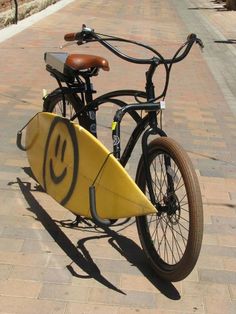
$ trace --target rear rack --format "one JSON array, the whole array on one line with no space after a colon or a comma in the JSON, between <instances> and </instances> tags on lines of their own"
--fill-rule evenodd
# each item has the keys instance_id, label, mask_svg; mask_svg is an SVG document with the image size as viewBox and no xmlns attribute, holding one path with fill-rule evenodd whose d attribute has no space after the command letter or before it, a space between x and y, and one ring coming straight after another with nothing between
<instances>
[{"instance_id":1,"label":"rear rack","mask_svg":"<svg viewBox=\"0 0 236 314\"><path fill-rule=\"evenodd\" d=\"M59 78L61 81L66 82L73 83L75 79L75 75L74 70L65 64L67 58L69 54L64 52L46 52L44 55L44 59L46 64L46 68L55 78Z\"/></svg>"}]
</instances>

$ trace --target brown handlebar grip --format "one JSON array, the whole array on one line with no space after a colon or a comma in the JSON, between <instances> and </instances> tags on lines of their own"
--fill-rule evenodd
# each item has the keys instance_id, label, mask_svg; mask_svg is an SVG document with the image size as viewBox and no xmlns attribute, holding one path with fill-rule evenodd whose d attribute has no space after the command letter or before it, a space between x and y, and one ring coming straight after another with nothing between
<instances>
[{"instance_id":1,"label":"brown handlebar grip","mask_svg":"<svg viewBox=\"0 0 236 314\"><path fill-rule=\"evenodd\" d=\"M76 40L76 33L67 33L69 34L65 34L64 39L66 41L72 41Z\"/></svg>"}]
</instances>

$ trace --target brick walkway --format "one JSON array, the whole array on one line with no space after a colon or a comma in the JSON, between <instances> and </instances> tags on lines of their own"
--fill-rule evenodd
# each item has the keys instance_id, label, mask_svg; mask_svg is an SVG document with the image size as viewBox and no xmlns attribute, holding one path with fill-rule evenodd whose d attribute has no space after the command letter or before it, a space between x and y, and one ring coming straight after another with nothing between
<instances>
[{"instance_id":1,"label":"brick walkway","mask_svg":"<svg viewBox=\"0 0 236 314\"><path fill-rule=\"evenodd\" d=\"M236 126L235 122L236 106L236 47L234 42L224 43L227 39L236 40L236 12L226 12L219 9L220 5L208 0L190 0L102 1L80 0L73 2L66 7L0 44L1 57L0 88L0 137L1 141L0 158L0 313L63 313L67 314L94 313L125 314L140 313L144 314L181 313L236 313L236 308ZM41 92L43 88L52 89L57 86L45 70L43 55L44 51L56 51L63 42L63 35L67 32L79 30L83 22L98 31L140 40L157 48L166 56L171 56L190 32L197 32L206 45L204 54L196 46L186 60L173 68L164 121L168 134L183 145L193 160L201 185L204 207L205 227L202 251L196 268L184 281L173 284L162 282L151 273L140 249L135 225L132 220L125 224L114 227L108 235L84 224L74 229L63 227L59 221L72 218L70 214L38 189L28 174L29 170L25 153L18 150L15 144L16 131L35 113L42 108ZM101 93L114 89L134 87L143 88L144 68L124 63L99 46L86 45L78 48L70 46L67 50L106 56L110 63L111 72L102 72L95 80L97 90ZM102 139L109 146L108 130L112 108L106 107L99 119ZM138 150L128 166L133 174L139 153ZM142 51L135 51L136 55L143 55ZM128 52L133 52L130 47L125 46ZM161 82L161 73L157 78Z\"/></svg>"}]
</instances>

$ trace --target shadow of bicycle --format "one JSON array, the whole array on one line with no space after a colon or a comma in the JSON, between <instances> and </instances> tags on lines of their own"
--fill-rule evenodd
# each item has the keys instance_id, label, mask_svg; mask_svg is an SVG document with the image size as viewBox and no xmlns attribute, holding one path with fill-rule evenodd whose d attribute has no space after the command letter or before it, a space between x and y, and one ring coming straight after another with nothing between
<instances>
[{"instance_id":1,"label":"shadow of bicycle","mask_svg":"<svg viewBox=\"0 0 236 314\"><path fill-rule=\"evenodd\" d=\"M227 8L225 6L225 2L224 2L221 0L212 0L214 1L209 1L215 6L211 6L207 7L205 6L199 7L201 6L193 7L187 8L190 10L206 10L223 11L227 11Z\"/></svg>"},{"instance_id":2,"label":"shadow of bicycle","mask_svg":"<svg viewBox=\"0 0 236 314\"><path fill-rule=\"evenodd\" d=\"M150 268L141 248L133 241L115 231L110 228L106 228L98 230L95 225L85 226L86 232L89 227L93 233L96 232L97 234L90 237L83 238L78 241L76 246L71 241L52 218L48 214L32 194L32 192L37 190L31 188L31 184L28 182L23 182L17 177L17 182L23 195L29 206L28 210L32 212L36 215L36 219L39 220L50 235L65 253L72 261L67 267L71 274L82 279L92 278L108 288L124 295L126 295L126 293L117 287L104 277L99 268L94 261L90 253L84 244L89 240L108 238L108 243L122 255L129 263L138 268L141 273L151 282L154 287L167 297L174 300L180 299L180 295L176 288L170 283L157 278ZM74 269L72 265L73 263L79 267L86 275L79 275ZM79 229L84 230L81 226Z\"/></svg>"},{"instance_id":3,"label":"shadow of bicycle","mask_svg":"<svg viewBox=\"0 0 236 314\"><path fill-rule=\"evenodd\" d=\"M216 40L213 42L217 43L230 44L236 44L236 39L228 39L226 40Z\"/></svg>"}]
</instances>

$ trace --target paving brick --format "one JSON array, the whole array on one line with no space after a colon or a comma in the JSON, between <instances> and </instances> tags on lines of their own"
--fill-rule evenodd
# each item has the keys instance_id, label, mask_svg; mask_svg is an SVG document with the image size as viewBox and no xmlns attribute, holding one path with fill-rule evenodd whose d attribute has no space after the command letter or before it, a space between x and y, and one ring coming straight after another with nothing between
<instances>
[{"instance_id":1,"label":"paving brick","mask_svg":"<svg viewBox=\"0 0 236 314\"><path fill-rule=\"evenodd\" d=\"M96 259L95 262L101 271L108 272L122 273L135 274L137 275L141 273L140 272L137 267L130 267L130 263L124 260L121 261L117 260L98 259Z\"/></svg>"},{"instance_id":2,"label":"paving brick","mask_svg":"<svg viewBox=\"0 0 236 314\"><path fill-rule=\"evenodd\" d=\"M37 266L45 266L47 263L49 258L47 254L27 254L15 252L0 252L0 263L12 265L18 265Z\"/></svg>"},{"instance_id":3,"label":"paving brick","mask_svg":"<svg viewBox=\"0 0 236 314\"><path fill-rule=\"evenodd\" d=\"M212 218L212 222L215 224L221 225L228 224L232 229L236 229L236 217L231 217L213 216Z\"/></svg>"},{"instance_id":4,"label":"paving brick","mask_svg":"<svg viewBox=\"0 0 236 314\"><path fill-rule=\"evenodd\" d=\"M31 266L19 265L12 265L12 270L9 276L10 279L19 280L23 280L36 281L40 282L43 281L43 277L46 271L46 268L44 267Z\"/></svg>"},{"instance_id":5,"label":"paving brick","mask_svg":"<svg viewBox=\"0 0 236 314\"><path fill-rule=\"evenodd\" d=\"M6 296L0 296L1 311L4 313L31 314L33 313L38 314L46 314L51 313L64 314L66 305L63 301L55 301L57 302L52 301L42 300L27 298L20 297Z\"/></svg>"},{"instance_id":6,"label":"paving brick","mask_svg":"<svg viewBox=\"0 0 236 314\"><path fill-rule=\"evenodd\" d=\"M234 225L235 224L221 224L219 229L219 225L215 224L206 224L204 228L204 231L207 233L213 233L230 234L235 235L236 233L236 229Z\"/></svg>"},{"instance_id":7,"label":"paving brick","mask_svg":"<svg viewBox=\"0 0 236 314\"><path fill-rule=\"evenodd\" d=\"M40 240L53 241L53 239L49 233L45 230L34 229L28 228L5 227L2 233L2 236L5 237L17 239L31 239Z\"/></svg>"},{"instance_id":8,"label":"paving brick","mask_svg":"<svg viewBox=\"0 0 236 314\"><path fill-rule=\"evenodd\" d=\"M199 281L201 282L190 282L184 281L182 284L182 294L188 296L201 296L203 297L207 295L210 296L210 294L213 298L214 296L219 295L226 300L230 300L230 297L229 288L227 284L221 284L209 282ZM201 272L200 275L201 277Z\"/></svg>"},{"instance_id":9,"label":"paving brick","mask_svg":"<svg viewBox=\"0 0 236 314\"><path fill-rule=\"evenodd\" d=\"M206 255L213 256L218 256L233 257L233 259L236 255L236 251L234 247L217 246L205 245L202 248L202 253Z\"/></svg>"},{"instance_id":10,"label":"paving brick","mask_svg":"<svg viewBox=\"0 0 236 314\"><path fill-rule=\"evenodd\" d=\"M234 301L229 302L219 296L216 297L208 296L205 297L205 301L206 313L209 314L219 314L221 313L234 314L236 310L236 302Z\"/></svg>"},{"instance_id":11,"label":"paving brick","mask_svg":"<svg viewBox=\"0 0 236 314\"><path fill-rule=\"evenodd\" d=\"M165 309L168 309L169 311L173 311L177 313L182 311L188 313L205 313L204 306L203 298L198 296L191 296L191 298L188 296L181 296L181 299L177 301L165 298L161 295L157 295L157 311L162 310L160 311L165 311Z\"/></svg>"},{"instance_id":12,"label":"paving brick","mask_svg":"<svg viewBox=\"0 0 236 314\"><path fill-rule=\"evenodd\" d=\"M236 272L236 258L223 258L223 261L225 270L233 271Z\"/></svg>"},{"instance_id":13,"label":"paving brick","mask_svg":"<svg viewBox=\"0 0 236 314\"><path fill-rule=\"evenodd\" d=\"M203 281L207 281L217 283L224 283L228 284L233 283L231 284L236 284L236 273L232 271L221 270L205 269L199 269L199 279Z\"/></svg>"},{"instance_id":14,"label":"paving brick","mask_svg":"<svg viewBox=\"0 0 236 314\"><path fill-rule=\"evenodd\" d=\"M20 251L23 244L23 240L15 239L10 239L2 237L0 239L0 251L11 252L18 252Z\"/></svg>"},{"instance_id":15,"label":"paving brick","mask_svg":"<svg viewBox=\"0 0 236 314\"><path fill-rule=\"evenodd\" d=\"M157 288L149 281L143 276L138 276L126 274L122 274L121 277L121 288L125 290L145 291L156 293L157 292Z\"/></svg>"},{"instance_id":16,"label":"paving brick","mask_svg":"<svg viewBox=\"0 0 236 314\"><path fill-rule=\"evenodd\" d=\"M8 279L12 270L12 266L10 265L8 265L0 264L0 281L2 281Z\"/></svg>"},{"instance_id":17,"label":"paving brick","mask_svg":"<svg viewBox=\"0 0 236 314\"><path fill-rule=\"evenodd\" d=\"M65 314L94 314L92 313L101 314L107 313L112 314L118 314L119 308L116 306L111 306L96 304L98 305L89 304L85 304L69 302L68 301L66 309Z\"/></svg>"},{"instance_id":18,"label":"paving brick","mask_svg":"<svg viewBox=\"0 0 236 314\"><path fill-rule=\"evenodd\" d=\"M40 241L28 239L24 239L23 246L22 244L21 252L28 253L43 253L43 252L56 254L59 255L64 255L64 251L63 250L56 242L50 241Z\"/></svg>"},{"instance_id":19,"label":"paving brick","mask_svg":"<svg viewBox=\"0 0 236 314\"><path fill-rule=\"evenodd\" d=\"M48 299L58 301L56 300L63 301L87 302L88 298L89 290L80 289L80 287L78 286L74 286L67 284L57 284L47 283L49 284L44 284L41 290L39 295L39 299Z\"/></svg>"},{"instance_id":20,"label":"paving brick","mask_svg":"<svg viewBox=\"0 0 236 314\"><path fill-rule=\"evenodd\" d=\"M236 236L234 234L232 235L219 234L218 237L219 245L231 247L236 247Z\"/></svg>"},{"instance_id":21,"label":"paving brick","mask_svg":"<svg viewBox=\"0 0 236 314\"><path fill-rule=\"evenodd\" d=\"M219 244L219 242L218 237L214 234L204 234L203 237L203 244L210 245L215 245Z\"/></svg>"},{"instance_id":22,"label":"paving brick","mask_svg":"<svg viewBox=\"0 0 236 314\"><path fill-rule=\"evenodd\" d=\"M30 229L28 228L37 229L43 229L43 228L42 224L38 221L37 221L33 215L31 216L27 216L22 213L20 216L20 212L17 216L15 212L14 214L16 215L12 215L13 211L14 210L10 211L8 209L8 215L6 211L5 214L6 215L0 215L0 226L5 227L15 228L17 225L17 228L23 228Z\"/></svg>"},{"instance_id":23,"label":"paving brick","mask_svg":"<svg viewBox=\"0 0 236 314\"><path fill-rule=\"evenodd\" d=\"M115 273L106 272L98 273L101 271L97 270L97 273L90 270L87 274L86 272L81 270L79 267L75 267L73 266L74 275L73 275L71 280L73 285L77 285L81 287L84 287L84 289L89 288L96 287L100 288L105 286L104 285L115 288L115 286L118 290L120 287L120 276L122 275Z\"/></svg>"},{"instance_id":24,"label":"paving brick","mask_svg":"<svg viewBox=\"0 0 236 314\"><path fill-rule=\"evenodd\" d=\"M205 204L204 208L204 212L212 216L216 215L217 216L232 217L236 217L236 212L234 208L229 204L220 204L214 203L216 204Z\"/></svg>"},{"instance_id":25,"label":"paving brick","mask_svg":"<svg viewBox=\"0 0 236 314\"><path fill-rule=\"evenodd\" d=\"M188 281L198 282L199 281L198 270L196 266L190 274L189 274L185 280Z\"/></svg>"},{"instance_id":26,"label":"paving brick","mask_svg":"<svg viewBox=\"0 0 236 314\"><path fill-rule=\"evenodd\" d=\"M40 267L20 266L14 266L11 270L9 277L10 279L19 280L27 280L40 282L61 283L70 283L72 279L72 275L71 274L68 270L67 268L52 268Z\"/></svg>"},{"instance_id":27,"label":"paving brick","mask_svg":"<svg viewBox=\"0 0 236 314\"><path fill-rule=\"evenodd\" d=\"M162 284L161 279L158 283L158 277L157 280L153 280L153 282L141 274L140 276L127 274L122 274L120 279L121 283L120 285L121 289L123 289L127 291L132 290L138 291L142 292L143 291L147 292L160 293L161 288ZM174 288L172 289L177 289L180 293L181 291L181 286L182 288L181 282L177 282L172 284Z\"/></svg>"},{"instance_id":28,"label":"paving brick","mask_svg":"<svg viewBox=\"0 0 236 314\"><path fill-rule=\"evenodd\" d=\"M232 300L236 301L236 284L232 285L234 284L230 284L229 287L231 298Z\"/></svg>"},{"instance_id":29,"label":"paving brick","mask_svg":"<svg viewBox=\"0 0 236 314\"><path fill-rule=\"evenodd\" d=\"M23 280L24 281L18 280L11 279L7 280L1 280L0 285L0 295L5 296L25 297L28 298L37 298L40 290L41 288L41 284L42 283Z\"/></svg>"},{"instance_id":30,"label":"paving brick","mask_svg":"<svg viewBox=\"0 0 236 314\"><path fill-rule=\"evenodd\" d=\"M111 305L130 306L130 307L135 306L141 308L156 308L157 302L154 293L143 292L137 291L123 291L124 294L118 293L107 289L97 288L92 288L89 295L89 300L87 301L98 303Z\"/></svg>"},{"instance_id":31,"label":"paving brick","mask_svg":"<svg viewBox=\"0 0 236 314\"><path fill-rule=\"evenodd\" d=\"M206 254L204 250L202 250L201 254L197 263L198 267L200 268L217 269L224 269L224 266L222 258L219 258L218 249L215 254L212 254L208 252ZM216 249L219 247L215 246Z\"/></svg>"}]
</instances>

